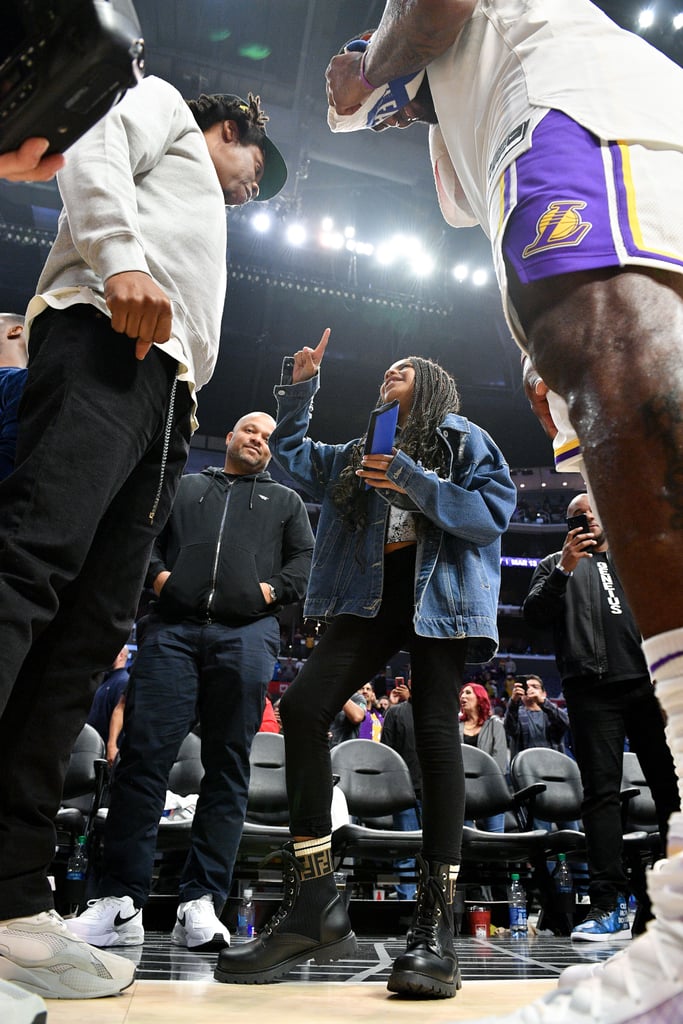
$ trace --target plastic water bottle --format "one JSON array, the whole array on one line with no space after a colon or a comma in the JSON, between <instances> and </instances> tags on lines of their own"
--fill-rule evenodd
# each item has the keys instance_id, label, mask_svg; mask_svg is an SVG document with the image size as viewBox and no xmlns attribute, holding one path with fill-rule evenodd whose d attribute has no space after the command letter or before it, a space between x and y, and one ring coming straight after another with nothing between
<instances>
[{"instance_id":1,"label":"plastic water bottle","mask_svg":"<svg viewBox=\"0 0 683 1024\"><path fill-rule=\"evenodd\" d=\"M67 864L66 879L71 882L81 882L85 881L88 863L86 848L86 836L79 836L75 848L68 860Z\"/></svg>"},{"instance_id":2,"label":"plastic water bottle","mask_svg":"<svg viewBox=\"0 0 683 1024\"><path fill-rule=\"evenodd\" d=\"M238 907L237 922L237 935L250 938L254 937L255 913L255 907L253 901L253 890L249 888L245 888L243 892L243 897Z\"/></svg>"},{"instance_id":3,"label":"plastic water bottle","mask_svg":"<svg viewBox=\"0 0 683 1024\"><path fill-rule=\"evenodd\" d=\"M64 890L65 899L69 906L72 913L85 901L86 876L88 864L86 849L86 836L80 836L67 862Z\"/></svg>"},{"instance_id":4,"label":"plastic water bottle","mask_svg":"<svg viewBox=\"0 0 683 1024\"><path fill-rule=\"evenodd\" d=\"M512 937L526 937L528 928L527 923L527 917L526 894L519 878L519 874L511 874L511 882L508 893L510 922L510 929Z\"/></svg>"},{"instance_id":5,"label":"plastic water bottle","mask_svg":"<svg viewBox=\"0 0 683 1024\"><path fill-rule=\"evenodd\" d=\"M573 916L575 909L575 903L574 884L573 877L564 853L559 853L557 866L554 875L554 880L557 893L557 897L558 909L564 914Z\"/></svg>"}]
</instances>

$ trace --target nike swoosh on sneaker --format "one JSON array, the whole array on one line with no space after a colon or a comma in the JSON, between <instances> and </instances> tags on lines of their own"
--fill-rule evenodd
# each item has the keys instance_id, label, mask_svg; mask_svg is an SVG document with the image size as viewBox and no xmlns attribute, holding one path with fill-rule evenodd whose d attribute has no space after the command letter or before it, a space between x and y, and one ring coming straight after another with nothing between
<instances>
[{"instance_id":1,"label":"nike swoosh on sneaker","mask_svg":"<svg viewBox=\"0 0 683 1024\"><path fill-rule=\"evenodd\" d=\"M177 920L181 927L185 927L186 916L184 912L181 918L180 914L177 916Z\"/></svg>"},{"instance_id":2,"label":"nike swoosh on sneaker","mask_svg":"<svg viewBox=\"0 0 683 1024\"><path fill-rule=\"evenodd\" d=\"M137 917L140 912L139 910L136 910L134 914L128 917L122 917L120 912L117 912L113 923L115 927L119 927L133 920Z\"/></svg>"}]
</instances>

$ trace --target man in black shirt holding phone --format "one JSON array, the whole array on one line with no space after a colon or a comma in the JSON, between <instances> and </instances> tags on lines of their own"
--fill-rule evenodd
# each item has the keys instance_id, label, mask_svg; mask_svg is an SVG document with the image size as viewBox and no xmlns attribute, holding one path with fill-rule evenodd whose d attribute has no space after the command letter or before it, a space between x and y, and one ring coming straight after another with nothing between
<instances>
[{"instance_id":1,"label":"man in black shirt holding phone","mask_svg":"<svg viewBox=\"0 0 683 1024\"><path fill-rule=\"evenodd\" d=\"M604 531L591 506L588 494L583 493L571 500L567 512L568 533L561 550L544 558L536 568L523 611L529 625L553 629L556 655L571 727L575 755L581 772L584 791L582 814L587 843L591 907L587 919L573 930L571 939L597 942L631 938L626 901L627 880L622 862L622 828L620 795L624 744L626 737L639 759L657 808L663 856L669 815L680 807L672 756L666 742L663 717L641 648L641 639L613 563ZM649 906L642 906L636 921L636 932L649 914Z\"/></svg>"}]
</instances>

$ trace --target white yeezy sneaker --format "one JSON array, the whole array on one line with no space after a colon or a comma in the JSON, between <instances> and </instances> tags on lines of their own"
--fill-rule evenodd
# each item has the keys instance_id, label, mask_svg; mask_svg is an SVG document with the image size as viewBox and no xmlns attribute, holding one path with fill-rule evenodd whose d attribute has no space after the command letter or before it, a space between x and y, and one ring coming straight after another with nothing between
<instances>
[{"instance_id":1,"label":"white yeezy sneaker","mask_svg":"<svg viewBox=\"0 0 683 1024\"><path fill-rule=\"evenodd\" d=\"M118 994L134 981L135 965L120 957L99 951L70 933L64 921L52 910L32 916L0 922L0 977L44 998L62 998L85 999Z\"/></svg>"},{"instance_id":2,"label":"white yeezy sneaker","mask_svg":"<svg viewBox=\"0 0 683 1024\"><path fill-rule=\"evenodd\" d=\"M181 903L177 911L177 919L171 935L172 944L197 951L220 950L230 945L230 933L217 916L214 909L213 898L209 893L199 898Z\"/></svg>"},{"instance_id":3,"label":"white yeezy sneaker","mask_svg":"<svg viewBox=\"0 0 683 1024\"><path fill-rule=\"evenodd\" d=\"M67 926L72 933L90 944L99 947L142 945L144 941L144 929L142 925L142 911L134 906L132 899L128 896L118 897L109 896L88 901L87 908L80 916L67 920Z\"/></svg>"},{"instance_id":4,"label":"white yeezy sneaker","mask_svg":"<svg viewBox=\"0 0 683 1024\"><path fill-rule=\"evenodd\" d=\"M41 998L9 982L0 981L0 1020L5 1024L46 1024L47 1018L47 1010L45 1004Z\"/></svg>"},{"instance_id":5,"label":"white yeezy sneaker","mask_svg":"<svg viewBox=\"0 0 683 1024\"><path fill-rule=\"evenodd\" d=\"M637 938L630 946L604 962L591 977L580 980L574 988L560 988L531 1004L509 1015L480 1019L477 1024L600 1024L679 1024L683 1019L683 854L658 863L648 877L648 886L656 919L648 923L646 933Z\"/></svg>"}]
</instances>

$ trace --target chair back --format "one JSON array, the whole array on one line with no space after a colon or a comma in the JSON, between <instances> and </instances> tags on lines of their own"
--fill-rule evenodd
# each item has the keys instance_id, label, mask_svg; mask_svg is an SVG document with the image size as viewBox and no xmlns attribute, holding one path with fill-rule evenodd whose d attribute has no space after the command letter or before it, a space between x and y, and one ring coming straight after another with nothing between
<instances>
[{"instance_id":1,"label":"chair back","mask_svg":"<svg viewBox=\"0 0 683 1024\"><path fill-rule=\"evenodd\" d=\"M331 752L332 772L339 777L339 785L347 801L349 814L361 820L377 819L414 806L416 801L415 792L407 765L399 753L384 744L364 739L351 739L336 745Z\"/></svg>"},{"instance_id":2,"label":"chair back","mask_svg":"<svg viewBox=\"0 0 683 1024\"><path fill-rule=\"evenodd\" d=\"M64 783L62 803L66 805L75 806L78 798L87 797L89 803L97 788L98 776L95 763L105 757L105 744L102 738L95 728L85 723L76 741L71 752Z\"/></svg>"},{"instance_id":3,"label":"chair back","mask_svg":"<svg viewBox=\"0 0 683 1024\"><path fill-rule=\"evenodd\" d=\"M200 785L204 772L201 760L201 739L196 733L190 732L184 739L170 773L167 786L168 790L181 796L199 793Z\"/></svg>"},{"instance_id":4,"label":"chair back","mask_svg":"<svg viewBox=\"0 0 683 1024\"><path fill-rule=\"evenodd\" d=\"M623 757L622 790L635 789L639 790L638 795L631 797L628 801L625 813L625 826L626 830L636 829L648 832L654 832L658 830L658 818L655 803L638 758L635 752L625 751Z\"/></svg>"},{"instance_id":5,"label":"chair back","mask_svg":"<svg viewBox=\"0 0 683 1024\"><path fill-rule=\"evenodd\" d=\"M476 820L512 810L513 800L509 787L500 766L492 756L476 747L463 744L462 749L465 779L465 820Z\"/></svg>"},{"instance_id":6,"label":"chair back","mask_svg":"<svg viewBox=\"0 0 683 1024\"><path fill-rule=\"evenodd\" d=\"M548 748L531 748L519 752L512 760L510 771L514 790L518 791L540 784L545 788L535 794L529 804L530 814L533 819L554 822L576 820L580 819L583 791L579 769L575 761L564 753Z\"/></svg>"},{"instance_id":7,"label":"chair back","mask_svg":"<svg viewBox=\"0 0 683 1024\"><path fill-rule=\"evenodd\" d=\"M285 752L284 737L277 733L258 732L254 737L250 754L250 779L248 793L247 817L250 821L268 824L286 824L289 820L285 767Z\"/></svg>"}]
</instances>

